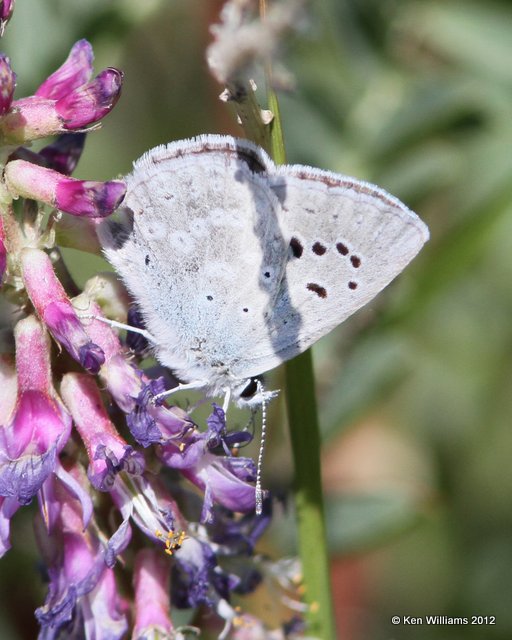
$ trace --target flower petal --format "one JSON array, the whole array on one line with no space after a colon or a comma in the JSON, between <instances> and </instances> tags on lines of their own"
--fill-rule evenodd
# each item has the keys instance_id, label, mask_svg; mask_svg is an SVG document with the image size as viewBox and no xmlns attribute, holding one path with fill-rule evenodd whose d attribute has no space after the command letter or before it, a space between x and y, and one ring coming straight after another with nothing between
<instances>
[{"instance_id":1,"label":"flower petal","mask_svg":"<svg viewBox=\"0 0 512 640\"><path fill-rule=\"evenodd\" d=\"M92 75L93 51L90 44L87 40L83 39L74 44L65 62L52 74L42 83L35 93L35 95L56 100L58 100L89 81Z\"/></svg>"}]
</instances>

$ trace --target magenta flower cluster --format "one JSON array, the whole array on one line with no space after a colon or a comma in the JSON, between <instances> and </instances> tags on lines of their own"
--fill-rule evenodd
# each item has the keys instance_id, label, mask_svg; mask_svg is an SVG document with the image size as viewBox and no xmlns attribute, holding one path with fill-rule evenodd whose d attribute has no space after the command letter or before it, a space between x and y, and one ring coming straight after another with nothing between
<instances>
[{"instance_id":1,"label":"magenta flower cluster","mask_svg":"<svg viewBox=\"0 0 512 640\"><path fill-rule=\"evenodd\" d=\"M270 521L268 500L262 516L255 516L255 465L251 459L233 454L234 449L252 438L246 431L227 432L224 411L215 405L203 431L184 410L151 400L164 386L163 377L150 378L138 365L138 356L102 318L126 321L130 304L119 283L107 276L97 276L79 293L66 270L58 249L58 237L70 233L69 214L79 219L77 244L83 243L96 249L94 229L96 221L113 213L125 195L123 180L100 182L79 180L69 177L79 159L87 133L115 106L121 91L123 73L111 67L93 77L91 45L83 39L74 45L66 61L29 97L14 99L16 76L6 55L0 54L0 146L3 175L0 185L0 295L12 305L14 350L0 353L0 555L9 551L11 522L17 511L35 499L39 503L34 528L48 577L48 596L35 613L40 625L40 639L68 638L121 639L130 632L132 638L185 638L201 629L216 630L219 638L287 637L283 627L267 635L263 623L235 608L232 597L252 592L262 580L265 563L254 558L254 545ZM175 627L170 607L190 609L190 625ZM9 21L13 2L0 2L0 29ZM28 148L32 141L54 135L55 141L36 152ZM132 572L132 589L119 589L119 572Z\"/></svg>"}]
</instances>

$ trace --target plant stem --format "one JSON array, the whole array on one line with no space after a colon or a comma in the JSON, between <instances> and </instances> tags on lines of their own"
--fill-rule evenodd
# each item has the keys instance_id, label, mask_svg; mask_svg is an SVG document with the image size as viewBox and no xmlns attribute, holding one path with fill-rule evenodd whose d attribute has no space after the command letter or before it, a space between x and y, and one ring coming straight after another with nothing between
<instances>
[{"instance_id":1,"label":"plant stem","mask_svg":"<svg viewBox=\"0 0 512 640\"><path fill-rule=\"evenodd\" d=\"M298 531L298 544L305 588L304 598L308 606L305 617L308 624L308 635L325 640L334 640L336 636L334 622L330 584L328 552L326 541L320 459L321 447L315 392L315 386L311 352L307 350L285 365L288 418L295 467L294 492ZM278 100L271 84L271 69L266 67L268 106L274 115L270 132L270 150L276 164L286 164L286 156Z\"/></svg>"},{"instance_id":2,"label":"plant stem","mask_svg":"<svg viewBox=\"0 0 512 640\"><path fill-rule=\"evenodd\" d=\"M325 531L323 499L321 482L320 447L320 436L318 423L311 352L308 350L285 364L288 419L295 468L294 493L298 532L298 544L301 561L305 591L304 595L308 608L306 615L309 635L326 640L336 639L330 584L328 554Z\"/></svg>"}]
</instances>

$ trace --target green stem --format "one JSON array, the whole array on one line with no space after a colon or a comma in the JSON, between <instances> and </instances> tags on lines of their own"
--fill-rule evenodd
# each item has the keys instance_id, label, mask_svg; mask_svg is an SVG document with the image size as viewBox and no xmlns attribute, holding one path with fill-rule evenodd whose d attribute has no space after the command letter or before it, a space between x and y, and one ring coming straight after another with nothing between
<instances>
[{"instance_id":1,"label":"green stem","mask_svg":"<svg viewBox=\"0 0 512 640\"><path fill-rule=\"evenodd\" d=\"M308 624L308 635L326 640L335 640L335 633L330 586L328 555L325 532L323 500L320 469L320 437L318 424L311 351L307 350L285 365L288 418L295 468L294 489L298 531L298 544L305 588L305 600L308 605L306 616Z\"/></svg>"},{"instance_id":2,"label":"green stem","mask_svg":"<svg viewBox=\"0 0 512 640\"><path fill-rule=\"evenodd\" d=\"M321 447L315 392L315 386L311 352L308 350L285 364L288 419L295 468L294 491L298 530L298 544L305 588L304 597L307 604L306 620L308 624L308 634L323 640L332 640L336 637L331 595L327 544L326 541L320 459ZM270 70L267 70L267 86L268 106L275 116L271 123L270 142L271 155L277 164L286 164L286 156L278 100L269 80Z\"/></svg>"}]
</instances>

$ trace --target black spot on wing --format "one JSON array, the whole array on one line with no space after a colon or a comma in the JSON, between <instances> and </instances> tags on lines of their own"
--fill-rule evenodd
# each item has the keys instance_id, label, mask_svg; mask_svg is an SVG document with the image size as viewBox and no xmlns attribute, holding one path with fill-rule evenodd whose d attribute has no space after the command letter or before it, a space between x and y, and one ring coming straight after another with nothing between
<instances>
[{"instance_id":1,"label":"black spot on wing","mask_svg":"<svg viewBox=\"0 0 512 640\"><path fill-rule=\"evenodd\" d=\"M320 298L325 299L327 296L327 292L325 288L320 285L316 283L309 283L305 286L308 290L313 292L319 296Z\"/></svg>"},{"instance_id":2,"label":"black spot on wing","mask_svg":"<svg viewBox=\"0 0 512 640\"><path fill-rule=\"evenodd\" d=\"M327 249L323 244L317 241L312 246L312 250L316 255L320 256L325 254L327 250Z\"/></svg>"},{"instance_id":3,"label":"black spot on wing","mask_svg":"<svg viewBox=\"0 0 512 640\"><path fill-rule=\"evenodd\" d=\"M349 253L349 249L348 248L344 243L340 242L339 241L336 245L336 248L337 250L340 254L345 256L346 255Z\"/></svg>"},{"instance_id":4,"label":"black spot on wing","mask_svg":"<svg viewBox=\"0 0 512 640\"><path fill-rule=\"evenodd\" d=\"M292 254L295 258L299 258L302 256L303 252L303 246L301 242L295 237L292 237L290 241L290 249L291 247Z\"/></svg>"}]
</instances>

